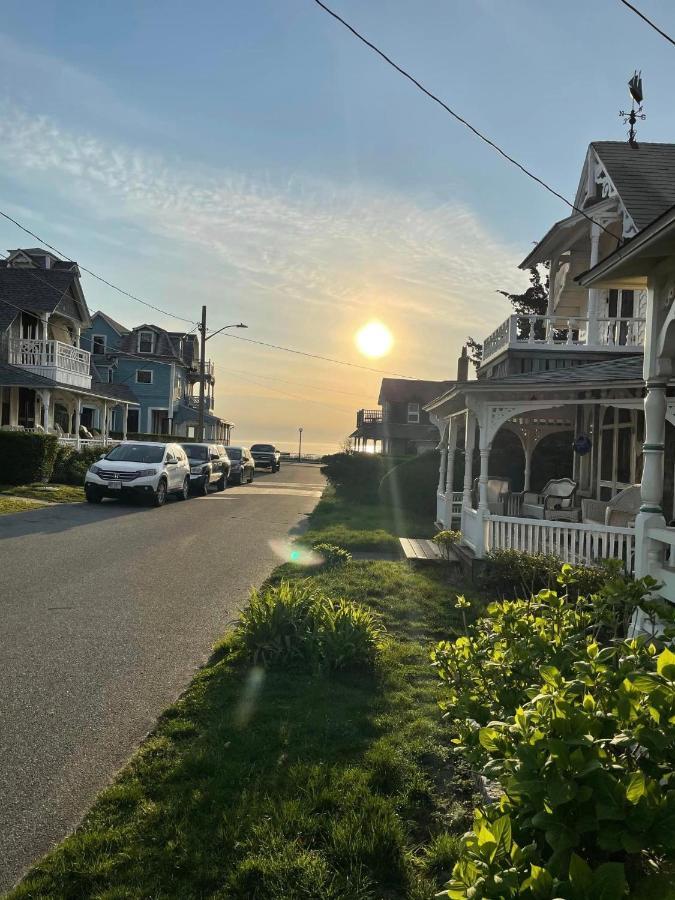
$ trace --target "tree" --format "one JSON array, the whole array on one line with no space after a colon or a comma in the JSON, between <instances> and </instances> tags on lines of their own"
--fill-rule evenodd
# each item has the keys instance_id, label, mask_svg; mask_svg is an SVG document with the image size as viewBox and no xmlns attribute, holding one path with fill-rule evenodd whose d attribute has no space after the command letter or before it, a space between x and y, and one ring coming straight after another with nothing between
<instances>
[{"instance_id":1,"label":"tree","mask_svg":"<svg viewBox=\"0 0 675 900\"><path fill-rule=\"evenodd\" d=\"M542 316L546 314L548 302L549 282L548 265L546 265L544 278L537 267L532 267L529 271L530 285L523 293L517 294L501 290L497 291L509 300L515 313L524 318L518 322L518 329L519 337L523 339L529 338L530 328L530 322L526 317L533 315ZM483 350L483 345L477 341L472 336L466 340L469 351L469 357L474 366L478 368L482 362ZM541 339L545 338L545 325L541 322L535 322L535 339Z\"/></svg>"}]
</instances>

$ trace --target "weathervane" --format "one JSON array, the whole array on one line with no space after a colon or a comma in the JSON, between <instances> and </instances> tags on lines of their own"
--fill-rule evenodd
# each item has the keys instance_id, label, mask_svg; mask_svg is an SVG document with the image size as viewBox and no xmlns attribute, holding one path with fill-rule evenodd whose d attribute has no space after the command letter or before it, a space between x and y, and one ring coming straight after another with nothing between
<instances>
[{"instance_id":1,"label":"weathervane","mask_svg":"<svg viewBox=\"0 0 675 900\"><path fill-rule=\"evenodd\" d=\"M646 120L646 115L642 113L643 93L641 72L636 70L628 83L629 90L632 100L632 109L628 112L622 110L619 114L623 119L624 123L630 125L628 139L631 146L637 148L635 125L638 119L642 120Z\"/></svg>"}]
</instances>

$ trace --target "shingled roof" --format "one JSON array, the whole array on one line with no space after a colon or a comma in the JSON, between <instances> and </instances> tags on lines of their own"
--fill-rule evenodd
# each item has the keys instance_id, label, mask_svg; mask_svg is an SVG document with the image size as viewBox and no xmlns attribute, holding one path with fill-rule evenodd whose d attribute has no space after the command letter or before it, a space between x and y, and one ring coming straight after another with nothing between
<instances>
[{"instance_id":1,"label":"shingled roof","mask_svg":"<svg viewBox=\"0 0 675 900\"><path fill-rule=\"evenodd\" d=\"M17 314L17 307L28 312L53 312L73 284L77 276L77 272L51 269L14 268L0 267L0 324L5 326L11 323Z\"/></svg>"},{"instance_id":2,"label":"shingled roof","mask_svg":"<svg viewBox=\"0 0 675 900\"><path fill-rule=\"evenodd\" d=\"M426 403L447 392L454 385L456 381L434 381L397 378L383 378L381 385L378 402L381 406L385 401L394 402L413 402Z\"/></svg>"},{"instance_id":3,"label":"shingled roof","mask_svg":"<svg viewBox=\"0 0 675 900\"><path fill-rule=\"evenodd\" d=\"M146 324L135 328L120 340L119 349L123 352L141 356L149 361L156 359L169 359L183 362L178 352L178 348L167 331L158 326ZM157 336L153 353L141 353L138 348L138 334L143 331L152 331ZM114 354L115 350L110 352Z\"/></svg>"},{"instance_id":4,"label":"shingled roof","mask_svg":"<svg viewBox=\"0 0 675 900\"><path fill-rule=\"evenodd\" d=\"M665 143L641 143L635 147L626 142L612 141L598 141L591 144L603 163L627 210L639 231L675 204L675 144Z\"/></svg>"}]
</instances>

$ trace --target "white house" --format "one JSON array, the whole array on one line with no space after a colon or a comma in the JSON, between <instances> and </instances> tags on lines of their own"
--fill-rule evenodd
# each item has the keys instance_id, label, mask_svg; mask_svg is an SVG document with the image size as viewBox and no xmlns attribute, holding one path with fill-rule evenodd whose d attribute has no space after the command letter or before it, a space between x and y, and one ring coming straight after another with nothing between
<instances>
[{"instance_id":1,"label":"white house","mask_svg":"<svg viewBox=\"0 0 675 900\"><path fill-rule=\"evenodd\" d=\"M663 594L675 602L675 554L670 566L675 530L666 524L675 518L675 373L672 360L675 344L675 145L598 142L588 148L574 204L580 211L555 224L521 264L524 269L544 262L550 266L550 289L546 316L511 316L486 338L477 380L459 384L426 406L441 431L441 469L438 488L437 521L445 527L461 523L463 553L478 559L497 547L554 553L569 562L589 562L608 557L621 558L629 572L652 575L664 583ZM531 484L532 460L550 434L566 432L575 450L569 470L557 472L558 479L548 484ZM507 431L516 435L522 448L522 491L514 491L501 472L491 470L491 452ZM460 452L464 461L462 483L453 483L454 458ZM479 450L474 478L474 448Z\"/></svg>"}]
</instances>

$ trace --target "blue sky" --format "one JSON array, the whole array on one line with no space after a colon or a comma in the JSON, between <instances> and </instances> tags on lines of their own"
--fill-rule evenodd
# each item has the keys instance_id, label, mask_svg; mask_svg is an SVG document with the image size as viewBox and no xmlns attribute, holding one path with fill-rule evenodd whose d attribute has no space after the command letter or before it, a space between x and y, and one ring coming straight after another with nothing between
<instances>
[{"instance_id":1,"label":"blue sky","mask_svg":"<svg viewBox=\"0 0 675 900\"><path fill-rule=\"evenodd\" d=\"M397 345L379 368L427 378L450 378L465 335L485 336L508 312L496 288L515 289L524 281L516 266L553 220L565 216L565 207L513 169L421 95L308 0L103 3L48 2L22 3L5 0L0 30L0 194L2 206L75 259L161 307L195 318L206 301L214 324L245 319L249 336L366 364L352 345L354 330L374 315L391 325ZM672 100L675 50L616 0L424 0L333 0L335 8L474 123L563 193L573 196L587 143L595 139L623 139L626 130L616 114L628 101L625 83L636 66L643 70L648 118L639 131L644 140L673 141ZM216 409L238 423L240 437L291 440L302 423L308 444L338 442L353 426L353 409L375 403L380 376L214 338L210 348L220 368ZM132 326L148 319L149 312L85 277L87 301ZM675 34L675 10L669 0L641 0L641 9ZM3 223L0 234L4 248L34 243Z\"/></svg>"}]
</instances>

